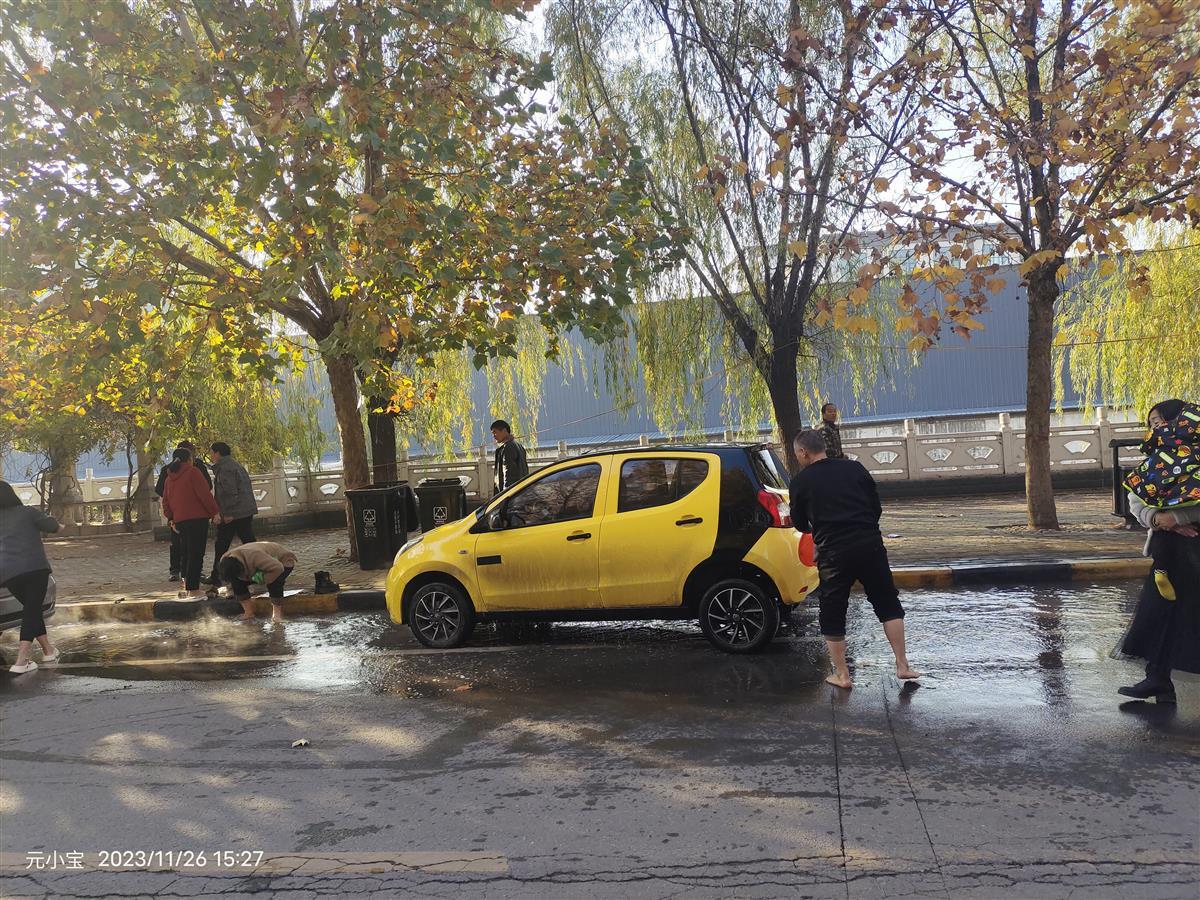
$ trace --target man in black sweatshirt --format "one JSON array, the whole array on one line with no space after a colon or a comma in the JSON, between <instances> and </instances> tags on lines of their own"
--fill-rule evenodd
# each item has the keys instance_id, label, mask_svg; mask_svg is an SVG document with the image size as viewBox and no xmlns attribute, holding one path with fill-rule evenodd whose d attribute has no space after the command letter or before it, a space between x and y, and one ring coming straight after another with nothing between
<instances>
[{"instance_id":1,"label":"man in black sweatshirt","mask_svg":"<svg viewBox=\"0 0 1200 900\"><path fill-rule=\"evenodd\" d=\"M512 433L510 425L505 420L497 420L489 427L497 445L494 462L495 472L495 493L501 493L527 476L529 472L525 448L517 442Z\"/></svg>"},{"instance_id":2,"label":"man in black sweatshirt","mask_svg":"<svg viewBox=\"0 0 1200 900\"><path fill-rule=\"evenodd\" d=\"M860 582L882 625L895 656L897 677L912 680L920 675L910 667L906 654L903 607L900 602L878 524L882 510L875 483L865 466L854 460L828 458L823 432L809 429L796 437L795 451L802 468L790 482L790 507L794 528L813 533L820 579L819 620L835 672L825 680L838 687L850 688L854 684L847 665L845 634L849 592L855 581Z\"/></svg>"}]
</instances>

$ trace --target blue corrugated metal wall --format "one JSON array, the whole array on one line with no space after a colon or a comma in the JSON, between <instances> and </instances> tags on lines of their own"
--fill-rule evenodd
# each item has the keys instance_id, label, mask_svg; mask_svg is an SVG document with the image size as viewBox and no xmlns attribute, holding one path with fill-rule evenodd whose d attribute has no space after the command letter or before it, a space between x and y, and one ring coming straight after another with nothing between
<instances>
[{"instance_id":1,"label":"blue corrugated metal wall","mask_svg":"<svg viewBox=\"0 0 1200 900\"><path fill-rule=\"evenodd\" d=\"M849 374L833 365L821 379L823 395L840 406L844 419L857 421L1023 410L1025 401L1025 349L1027 330L1027 300L1016 267L1007 267L997 276L1005 279L1005 288L992 296L989 310L980 317L986 327L969 341L949 334L914 366L904 362L870 392L874 402L854 397ZM541 443L591 441L641 434L655 435L659 429L647 411L643 381L636 383L639 402L627 412L615 411L616 401L600 384L598 393L591 377L567 380L561 368L549 366L537 432ZM482 374L477 374L472 395L480 426L475 438L483 443L490 418L486 385ZM706 428L724 428L721 389L709 392L703 421ZM589 375L600 369L600 352L574 335L570 339L581 349ZM1069 407L1078 404L1079 398L1067 377L1064 404ZM906 338L896 334L894 342L902 347ZM815 418L816 409L805 413ZM935 290L926 284L926 293Z\"/></svg>"}]
</instances>

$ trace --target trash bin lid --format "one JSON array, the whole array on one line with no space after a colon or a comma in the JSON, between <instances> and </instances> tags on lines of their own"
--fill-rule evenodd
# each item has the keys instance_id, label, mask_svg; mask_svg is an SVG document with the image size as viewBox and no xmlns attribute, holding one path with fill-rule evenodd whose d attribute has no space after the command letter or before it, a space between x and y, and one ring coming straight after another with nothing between
<instances>
[{"instance_id":1,"label":"trash bin lid","mask_svg":"<svg viewBox=\"0 0 1200 900\"><path fill-rule=\"evenodd\" d=\"M451 478L427 478L421 479L418 483L418 487L444 487L448 486L463 487L463 482L458 476Z\"/></svg>"}]
</instances>

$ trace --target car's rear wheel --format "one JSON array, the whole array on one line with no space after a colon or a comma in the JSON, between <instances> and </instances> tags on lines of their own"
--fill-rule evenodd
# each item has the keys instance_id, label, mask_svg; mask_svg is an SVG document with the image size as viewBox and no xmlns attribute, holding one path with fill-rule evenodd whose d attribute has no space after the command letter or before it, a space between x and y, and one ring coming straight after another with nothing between
<instances>
[{"instance_id":1,"label":"car's rear wheel","mask_svg":"<svg viewBox=\"0 0 1200 900\"><path fill-rule=\"evenodd\" d=\"M455 648L465 642L473 630L475 623L475 612L469 599L457 585L443 582L431 582L417 589L410 604L407 618L415 638L425 646L437 649Z\"/></svg>"},{"instance_id":2,"label":"car's rear wheel","mask_svg":"<svg viewBox=\"0 0 1200 900\"><path fill-rule=\"evenodd\" d=\"M779 611L775 599L754 582L736 578L726 578L716 582L706 591L699 605L699 619L701 628L707 639L720 650L732 653L750 653L759 650L773 639L779 627Z\"/></svg>"}]
</instances>

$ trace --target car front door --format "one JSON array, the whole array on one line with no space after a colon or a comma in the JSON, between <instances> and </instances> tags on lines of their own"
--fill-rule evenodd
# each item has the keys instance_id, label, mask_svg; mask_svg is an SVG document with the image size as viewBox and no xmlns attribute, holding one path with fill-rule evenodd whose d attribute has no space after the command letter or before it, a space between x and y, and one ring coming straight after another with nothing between
<instances>
[{"instance_id":1,"label":"car front door","mask_svg":"<svg viewBox=\"0 0 1200 900\"><path fill-rule=\"evenodd\" d=\"M714 454L679 454L622 455L613 459L613 482L600 532L600 599L604 608L674 606L680 605L682 585L692 570L712 554L717 531L720 488L720 458Z\"/></svg>"},{"instance_id":2,"label":"car front door","mask_svg":"<svg viewBox=\"0 0 1200 900\"><path fill-rule=\"evenodd\" d=\"M599 523L603 512L606 460L596 460L555 469L522 487L497 508L507 526L481 533L476 541L475 558L477 578L485 608L490 611L576 609L599 607L598 580Z\"/></svg>"}]
</instances>

